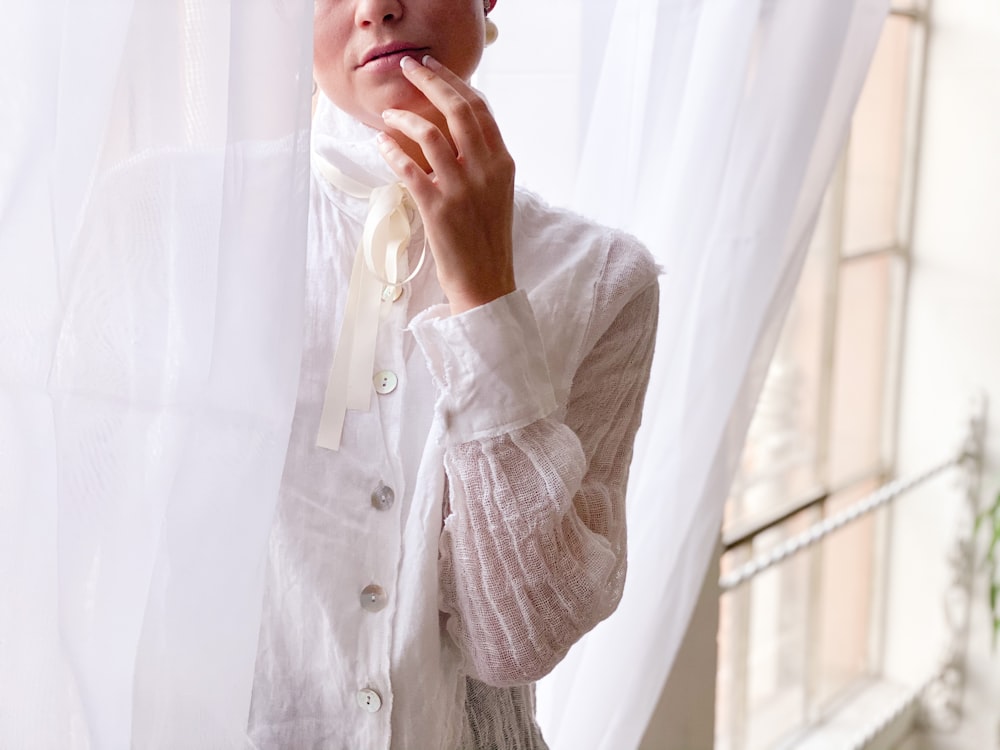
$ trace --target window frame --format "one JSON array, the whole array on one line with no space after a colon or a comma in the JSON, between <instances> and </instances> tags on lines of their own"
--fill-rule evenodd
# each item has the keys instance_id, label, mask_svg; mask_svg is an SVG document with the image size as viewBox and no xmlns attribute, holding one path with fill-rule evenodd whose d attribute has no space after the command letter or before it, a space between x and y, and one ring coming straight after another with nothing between
<instances>
[{"instance_id":1,"label":"window frame","mask_svg":"<svg viewBox=\"0 0 1000 750\"><path fill-rule=\"evenodd\" d=\"M890 16L909 20L909 56L906 73L898 199L896 207L895 243L845 251L845 224L849 185L847 168L851 145L849 138L834 173L828 195L834 218L833 251L829 253L824 302L818 414L815 433L817 487L775 505L764 512L724 525L722 539L724 564L733 567L752 557L754 541L770 531L786 527L793 519L806 515L824 518L830 498L866 484L882 485L895 474L900 393L902 337L911 267L916 188L920 172L919 146L921 139L929 24L928 2L914 2L905 7L893 5ZM882 258L888 259L891 273L886 327L887 345L883 365L878 460L870 467L832 484L829 473L840 281L844 268ZM724 671L730 669L730 726L716 725L716 743L728 750L746 749L748 710L748 660L750 653L750 586L745 586L721 594L719 673L718 688L725 689ZM891 516L884 511L876 514L873 559L874 576L869 607L867 671L832 699L816 701L819 664L815 653L805 655L806 671L804 722L792 734L800 737L843 704L871 686L881 672L885 618L883 607L887 548ZM803 552L808 561L810 590L821 585L823 547L817 546ZM808 598L806 641L817 632L822 596L815 594ZM727 609L737 637L723 645Z\"/></svg>"}]
</instances>

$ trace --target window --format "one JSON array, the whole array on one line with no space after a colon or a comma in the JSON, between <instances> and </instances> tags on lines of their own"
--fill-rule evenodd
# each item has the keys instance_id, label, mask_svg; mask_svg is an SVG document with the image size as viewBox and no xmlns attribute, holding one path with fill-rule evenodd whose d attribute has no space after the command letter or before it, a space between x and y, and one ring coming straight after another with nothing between
<instances>
[{"instance_id":1,"label":"window","mask_svg":"<svg viewBox=\"0 0 1000 750\"><path fill-rule=\"evenodd\" d=\"M740 469L728 501L724 525L723 574L858 500L883 482L891 472L899 336L909 255L911 206L916 163L915 150L926 26L924 13L915 0L897 4L885 27L854 118L848 143L826 197L799 286L757 407ZM879 668L880 545L884 520L877 515L863 519L724 594L721 598L716 746L722 750L759 750L794 745L794 737L827 714Z\"/></svg>"}]
</instances>

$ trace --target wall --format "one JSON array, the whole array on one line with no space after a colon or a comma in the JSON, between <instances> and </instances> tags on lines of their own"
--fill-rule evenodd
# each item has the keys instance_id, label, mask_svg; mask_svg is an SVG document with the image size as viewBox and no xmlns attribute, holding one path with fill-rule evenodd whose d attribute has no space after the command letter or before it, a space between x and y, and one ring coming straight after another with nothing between
<instances>
[{"instance_id":1,"label":"wall","mask_svg":"<svg viewBox=\"0 0 1000 750\"><path fill-rule=\"evenodd\" d=\"M718 585L720 548L711 561L696 605L672 670L641 742L639 750L711 750L714 742L716 671L717 673L717 634L719 623L719 599L721 591Z\"/></svg>"},{"instance_id":2,"label":"wall","mask_svg":"<svg viewBox=\"0 0 1000 750\"><path fill-rule=\"evenodd\" d=\"M935 0L932 13L912 271L904 343L900 404L898 472L905 476L936 462L957 446L970 398L977 392L985 393L990 403L982 503L1000 491L1000 0ZM889 548L890 571L887 604L886 674L905 683L917 680L937 659L944 634L942 592L949 578L944 561L960 519L958 493L953 480L941 480L925 491L900 500L894 511L894 529ZM969 642L965 721L959 732L912 739L908 747L941 750L987 750L1000 747L1000 656L991 652L982 576L976 582L972 630Z\"/></svg>"}]
</instances>

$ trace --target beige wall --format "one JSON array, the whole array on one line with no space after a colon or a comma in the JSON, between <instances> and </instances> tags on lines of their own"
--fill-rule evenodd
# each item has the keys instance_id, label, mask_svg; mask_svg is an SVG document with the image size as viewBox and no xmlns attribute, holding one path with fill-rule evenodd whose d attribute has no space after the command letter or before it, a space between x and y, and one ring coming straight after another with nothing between
<instances>
[{"instance_id":1,"label":"beige wall","mask_svg":"<svg viewBox=\"0 0 1000 750\"><path fill-rule=\"evenodd\" d=\"M714 743L715 697L717 662L717 634L719 622L719 553L717 552L709 567L692 619L679 650L678 656L638 750L711 750Z\"/></svg>"},{"instance_id":2,"label":"beige wall","mask_svg":"<svg viewBox=\"0 0 1000 750\"><path fill-rule=\"evenodd\" d=\"M984 392L991 401L983 502L1000 491L1000 0L934 0L914 241L914 259L903 354L898 471L905 475L922 469L956 446L969 400L977 392ZM959 519L955 483L938 481L930 490L900 501L895 511L895 531L891 542L886 667L890 677L912 681L938 657L944 632L941 593L949 575L942 562ZM915 739L911 747L957 750L989 750L1000 746L1000 658L990 648L982 577L977 582L968 665L965 724L957 735Z\"/></svg>"}]
</instances>

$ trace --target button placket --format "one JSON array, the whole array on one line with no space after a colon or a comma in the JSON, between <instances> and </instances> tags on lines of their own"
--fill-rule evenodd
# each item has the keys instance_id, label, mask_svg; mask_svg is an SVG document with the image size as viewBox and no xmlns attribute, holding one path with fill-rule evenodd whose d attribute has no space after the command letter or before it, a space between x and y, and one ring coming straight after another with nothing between
<instances>
[{"instance_id":1,"label":"button placket","mask_svg":"<svg viewBox=\"0 0 1000 750\"><path fill-rule=\"evenodd\" d=\"M398 568L402 552L398 495L403 484L402 467L398 460L398 435L402 406L399 396L405 371L402 351L409 292L385 287L375 355L376 370L372 376L372 387L376 394L372 406L375 425L371 440L381 444L377 450L369 450L367 466L372 472L369 485L359 499L371 506L366 512L373 514L367 541L367 565L357 570L356 606L364 624L359 642L359 660L365 664L364 671L356 674L357 701L361 710L381 717L378 722L388 721L393 699L391 688L394 610L398 605L397 591Z\"/></svg>"}]
</instances>

